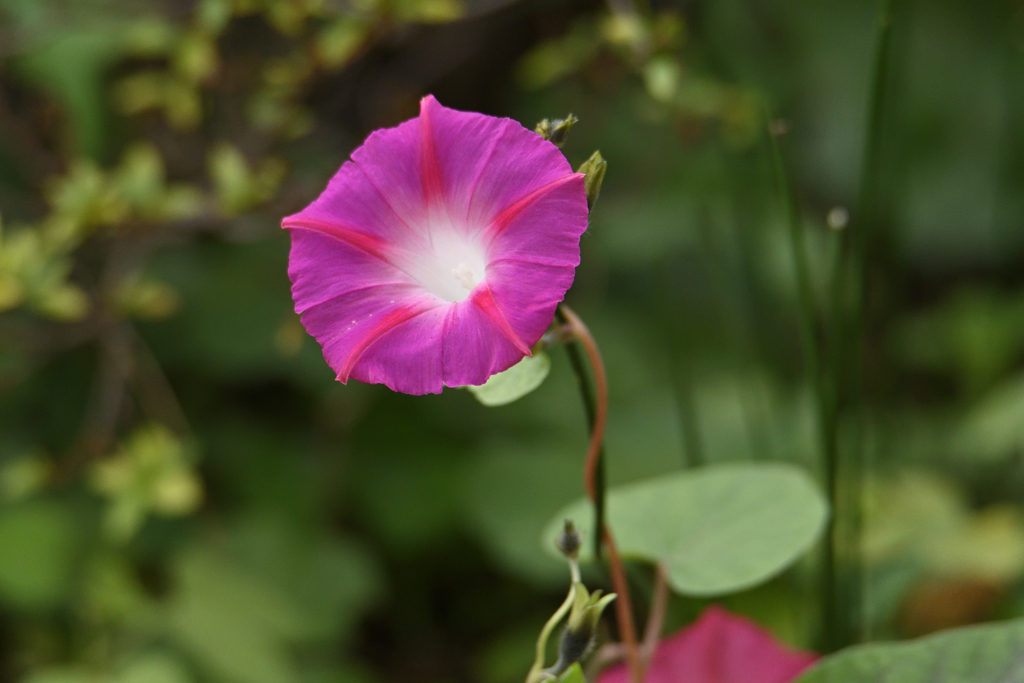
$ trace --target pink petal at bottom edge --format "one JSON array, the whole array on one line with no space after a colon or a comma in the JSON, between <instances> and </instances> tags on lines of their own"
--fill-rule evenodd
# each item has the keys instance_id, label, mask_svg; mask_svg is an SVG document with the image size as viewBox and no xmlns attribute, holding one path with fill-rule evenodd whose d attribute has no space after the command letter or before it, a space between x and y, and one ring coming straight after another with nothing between
<instances>
[{"instance_id":1,"label":"pink petal at bottom edge","mask_svg":"<svg viewBox=\"0 0 1024 683\"><path fill-rule=\"evenodd\" d=\"M522 346L528 347L538 339L520 340L518 344L510 337L516 334L505 324L500 324L503 316L500 310L485 310L477 300L475 295L462 301L451 305L448 319L445 324L443 351L443 368L444 384L449 387L484 384L491 375L509 368L524 357ZM486 304L489 309L494 309L493 300L488 293Z\"/></svg>"},{"instance_id":2,"label":"pink petal at bottom edge","mask_svg":"<svg viewBox=\"0 0 1024 683\"><path fill-rule=\"evenodd\" d=\"M395 391L415 395L441 392L443 388L442 379L442 345L444 334L445 320L451 305L440 305L408 318L387 331L365 348L354 363L350 378L366 383L381 383Z\"/></svg>"},{"instance_id":3,"label":"pink petal at bottom edge","mask_svg":"<svg viewBox=\"0 0 1024 683\"><path fill-rule=\"evenodd\" d=\"M482 384L494 373L507 369L522 359L530 345L514 338L515 334L495 306L485 286L481 286L467 300L414 311L415 307L422 304L412 297L403 302L402 310L408 310L411 314L398 320L363 349L350 350L353 364L350 375L338 379L353 379L368 383L381 383L396 391L411 394L439 393L445 386L451 387ZM325 345L325 356L333 349ZM343 364L334 361L332 367Z\"/></svg>"},{"instance_id":4,"label":"pink petal at bottom edge","mask_svg":"<svg viewBox=\"0 0 1024 683\"><path fill-rule=\"evenodd\" d=\"M718 606L711 606L705 610L694 624L659 642L645 677L645 683L789 683L818 659L816 654L792 649L779 643L768 633L746 618L731 614ZM598 683L630 683L630 674L625 664L619 664L604 671L599 678Z\"/></svg>"}]
</instances>

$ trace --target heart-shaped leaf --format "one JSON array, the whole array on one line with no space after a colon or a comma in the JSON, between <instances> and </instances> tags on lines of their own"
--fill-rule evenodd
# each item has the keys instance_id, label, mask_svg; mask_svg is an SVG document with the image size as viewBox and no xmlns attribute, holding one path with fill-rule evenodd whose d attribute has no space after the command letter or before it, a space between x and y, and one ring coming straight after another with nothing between
<instances>
[{"instance_id":1,"label":"heart-shaped leaf","mask_svg":"<svg viewBox=\"0 0 1024 683\"><path fill-rule=\"evenodd\" d=\"M479 402L488 407L494 407L509 404L528 394L541 385L549 373L551 364L548 355L543 352L538 352L531 356L528 356L509 369L491 376L484 385L467 387Z\"/></svg>"},{"instance_id":2,"label":"heart-shaped leaf","mask_svg":"<svg viewBox=\"0 0 1024 683\"><path fill-rule=\"evenodd\" d=\"M950 630L912 641L896 643L877 643L852 647L825 658L798 679L796 683L906 683L1012 683L1020 680L1024 669L1024 618L1011 621Z\"/></svg>"},{"instance_id":3,"label":"heart-shaped leaf","mask_svg":"<svg viewBox=\"0 0 1024 683\"><path fill-rule=\"evenodd\" d=\"M671 586L680 593L696 596L720 595L748 588L772 577L794 562L822 532L827 516L827 504L809 477L800 468L780 463L743 463L705 466L610 489L607 500L607 515L621 554L666 564ZM545 547L556 553L554 543L565 519L572 519L584 533L593 529L592 508L584 499L562 510L549 524L543 536ZM584 543L584 560L590 545Z\"/></svg>"}]
</instances>

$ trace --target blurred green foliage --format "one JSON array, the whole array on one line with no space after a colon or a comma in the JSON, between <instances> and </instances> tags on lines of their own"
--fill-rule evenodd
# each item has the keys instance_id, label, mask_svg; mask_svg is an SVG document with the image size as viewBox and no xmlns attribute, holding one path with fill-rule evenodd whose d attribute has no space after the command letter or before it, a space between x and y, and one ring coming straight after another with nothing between
<instances>
[{"instance_id":1,"label":"blurred green foliage","mask_svg":"<svg viewBox=\"0 0 1024 683\"><path fill-rule=\"evenodd\" d=\"M587 321L606 357L611 393L607 442L609 481L616 486L704 463L782 460L820 475L815 399L802 365L794 265L766 138L767 112L784 120L782 146L807 240L815 305L825 313L837 247L836 208L855 229L874 3L742 1L422 0L0 0L0 680L60 683L519 681L529 667L536 631L565 594L565 568L538 544L545 523L580 495L586 421L564 353L555 348L545 382L515 403L489 411L463 390L414 399L374 386L338 385L291 309L281 217L306 205L368 131L414 116L418 97L433 91L445 105L535 122L573 112L581 119L562 148L575 168L596 148L609 163L569 300ZM909 635L980 619L1024 614L1024 430L1024 9L1017 0L897 2L890 106L885 113L881 215L870 261L862 419L873 471L866 501L867 636ZM796 645L810 645L818 628L813 556L770 582L726 599ZM702 602L676 596L669 605L669 629L691 620ZM640 564L630 568L638 595L648 590L651 573Z\"/></svg>"}]
</instances>

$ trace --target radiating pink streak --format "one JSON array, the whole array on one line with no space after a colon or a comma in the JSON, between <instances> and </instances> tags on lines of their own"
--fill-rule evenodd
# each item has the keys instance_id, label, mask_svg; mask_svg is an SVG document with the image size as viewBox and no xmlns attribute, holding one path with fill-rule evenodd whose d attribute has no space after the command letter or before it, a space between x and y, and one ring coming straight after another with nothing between
<instances>
[{"instance_id":1,"label":"radiating pink streak","mask_svg":"<svg viewBox=\"0 0 1024 683\"><path fill-rule=\"evenodd\" d=\"M392 258L396 249L394 245L364 233L326 222L305 218L286 218L281 225L286 229L304 229L314 231L339 240L348 244L390 265L394 265Z\"/></svg>"},{"instance_id":2,"label":"radiating pink streak","mask_svg":"<svg viewBox=\"0 0 1024 683\"><path fill-rule=\"evenodd\" d=\"M437 305L414 304L398 308L388 313L352 347L343 364L341 370L335 378L342 383L347 383L353 369L361 356L372 344L383 336L389 331L415 317L434 309Z\"/></svg>"},{"instance_id":3,"label":"radiating pink streak","mask_svg":"<svg viewBox=\"0 0 1024 683\"><path fill-rule=\"evenodd\" d=\"M495 301L489 287L485 284L481 284L474 289L470 297L473 302L491 319L506 338L521 352L528 357L532 355L530 347L523 342L510 325Z\"/></svg>"},{"instance_id":4,"label":"radiating pink streak","mask_svg":"<svg viewBox=\"0 0 1024 683\"><path fill-rule=\"evenodd\" d=\"M494 218L490 222L484 231L493 238L498 235L524 211L546 195L570 181L578 177L583 177L582 174L573 173L550 182L524 196L503 210Z\"/></svg>"},{"instance_id":5,"label":"radiating pink streak","mask_svg":"<svg viewBox=\"0 0 1024 683\"><path fill-rule=\"evenodd\" d=\"M443 201L442 182L434 142L430 113L430 107L423 105L421 109L420 119L422 132L422 144L421 148L422 162L422 170L425 202L428 207Z\"/></svg>"}]
</instances>

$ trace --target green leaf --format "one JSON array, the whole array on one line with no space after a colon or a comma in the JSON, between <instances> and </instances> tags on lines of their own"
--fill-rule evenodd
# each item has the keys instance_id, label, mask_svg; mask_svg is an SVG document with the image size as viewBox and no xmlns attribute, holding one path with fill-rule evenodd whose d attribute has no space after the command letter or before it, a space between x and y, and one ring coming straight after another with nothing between
<instances>
[{"instance_id":1,"label":"green leaf","mask_svg":"<svg viewBox=\"0 0 1024 683\"><path fill-rule=\"evenodd\" d=\"M246 157L234 146L228 143L217 143L208 154L208 170L222 209L227 215L234 215L243 211L250 205L253 185L253 175Z\"/></svg>"},{"instance_id":2,"label":"green leaf","mask_svg":"<svg viewBox=\"0 0 1024 683\"><path fill-rule=\"evenodd\" d=\"M78 665L50 667L35 671L28 677L24 679L24 683L192 683L192 678L181 662L165 653L157 652L150 652L130 662L118 675L114 676Z\"/></svg>"},{"instance_id":3,"label":"green leaf","mask_svg":"<svg viewBox=\"0 0 1024 683\"><path fill-rule=\"evenodd\" d=\"M575 663L558 679L560 683L587 683L581 667L579 663Z\"/></svg>"},{"instance_id":4,"label":"green leaf","mask_svg":"<svg viewBox=\"0 0 1024 683\"><path fill-rule=\"evenodd\" d=\"M985 395L981 402L970 410L953 435L952 444L955 452L970 461L995 462L1003 460L1017 453L1024 444L1024 423L1020 418L1024 409L1024 374L1016 374Z\"/></svg>"},{"instance_id":5,"label":"green leaf","mask_svg":"<svg viewBox=\"0 0 1024 683\"><path fill-rule=\"evenodd\" d=\"M116 679L116 683L191 683L192 679L181 662L165 653L153 652L144 655L133 661Z\"/></svg>"},{"instance_id":6,"label":"green leaf","mask_svg":"<svg viewBox=\"0 0 1024 683\"><path fill-rule=\"evenodd\" d=\"M202 501L202 485L191 465L188 448L168 429L157 422L137 429L114 456L95 462L90 471L90 484L95 491L109 499L104 528L111 539L120 542L127 541L138 531L150 513L169 517L186 515L194 511Z\"/></svg>"},{"instance_id":7,"label":"green leaf","mask_svg":"<svg viewBox=\"0 0 1024 683\"><path fill-rule=\"evenodd\" d=\"M310 639L322 639L337 643L352 633L364 611L383 593L380 572L372 557L361 545L346 537L326 534L314 534L272 518L259 518L236 523L229 531L233 553L245 567L277 589L301 611L303 623Z\"/></svg>"},{"instance_id":8,"label":"green leaf","mask_svg":"<svg viewBox=\"0 0 1024 683\"><path fill-rule=\"evenodd\" d=\"M493 407L509 404L528 394L541 385L549 373L551 365L549 356L543 352L539 352L527 357L509 369L494 375L483 385L467 387L471 392L484 406Z\"/></svg>"},{"instance_id":9,"label":"green leaf","mask_svg":"<svg viewBox=\"0 0 1024 683\"><path fill-rule=\"evenodd\" d=\"M440 23L457 20L462 17L465 12L464 3L460 0L395 0L392 6L395 13L401 20L424 23Z\"/></svg>"},{"instance_id":10,"label":"green leaf","mask_svg":"<svg viewBox=\"0 0 1024 683\"><path fill-rule=\"evenodd\" d=\"M529 89L538 89L552 84L561 79L582 69L596 54L601 44L601 39L597 27L591 19L584 19L576 22L567 34L561 37L535 45L521 60L517 68L518 79L523 86Z\"/></svg>"},{"instance_id":11,"label":"green leaf","mask_svg":"<svg viewBox=\"0 0 1024 683\"><path fill-rule=\"evenodd\" d=\"M551 443L523 444L509 443L482 454L469 465L465 482L467 521L484 546L503 567L543 585L564 588L568 573L564 558L548 556L537 546L537 534L556 511L569 500L582 493L581 456L578 450L568 447L557 447Z\"/></svg>"},{"instance_id":12,"label":"green leaf","mask_svg":"<svg viewBox=\"0 0 1024 683\"><path fill-rule=\"evenodd\" d=\"M310 629L302 613L288 597L271 585L247 573L210 551L198 550L186 554L177 567L178 589L170 604L170 626L175 639L212 676L223 681L253 683L298 683L298 674L287 644L308 637Z\"/></svg>"},{"instance_id":13,"label":"green leaf","mask_svg":"<svg viewBox=\"0 0 1024 683\"><path fill-rule=\"evenodd\" d=\"M36 671L23 679L23 683L110 683L110 678L81 666L60 666L46 668Z\"/></svg>"},{"instance_id":14,"label":"green leaf","mask_svg":"<svg viewBox=\"0 0 1024 683\"><path fill-rule=\"evenodd\" d=\"M874 481L867 490L863 537L861 547L865 562L870 566L911 562L914 566L940 576L967 576L981 578L999 584L1016 582L1024 573L1024 511L1012 504L998 503L975 509L955 481L927 471L906 470L893 479Z\"/></svg>"},{"instance_id":15,"label":"green leaf","mask_svg":"<svg viewBox=\"0 0 1024 683\"><path fill-rule=\"evenodd\" d=\"M35 501L0 509L0 600L24 607L49 607L58 604L64 597L69 586L76 547L77 529L70 511L57 503L46 501Z\"/></svg>"},{"instance_id":16,"label":"green leaf","mask_svg":"<svg viewBox=\"0 0 1024 683\"><path fill-rule=\"evenodd\" d=\"M622 555L666 563L672 588L681 593L696 596L721 595L754 586L781 572L801 555L822 532L827 516L827 504L805 472L793 466L777 463L746 463L702 467L610 489L607 502L609 520ZM584 499L560 511L549 524L543 536L545 548L555 554L554 541L566 517L574 520L579 528L586 531L593 528L591 505ZM585 543L582 557L588 556L590 545Z\"/></svg>"},{"instance_id":17,"label":"green leaf","mask_svg":"<svg viewBox=\"0 0 1024 683\"><path fill-rule=\"evenodd\" d=\"M1019 680L1024 664L1024 620L1019 620L952 630L909 642L868 644L847 649L826 658L798 679L796 683L941 683L967 683L978 681L1001 683Z\"/></svg>"},{"instance_id":18,"label":"green leaf","mask_svg":"<svg viewBox=\"0 0 1024 683\"><path fill-rule=\"evenodd\" d=\"M342 15L326 25L318 34L316 40L316 49L322 63L329 68L337 68L343 66L352 58L363 45L368 38L370 26L360 18L346 15Z\"/></svg>"},{"instance_id":19,"label":"green leaf","mask_svg":"<svg viewBox=\"0 0 1024 683\"><path fill-rule=\"evenodd\" d=\"M132 13L120 12L113 3L76 3L62 8L58 3L35 2L41 9L61 12L64 20L48 26L37 26L38 33L25 26L26 49L13 60L13 68L28 82L56 98L63 107L64 118L71 129L74 148L94 158L101 158L109 147L111 127L108 120L105 101L106 75L110 67L119 60L133 54L158 54L171 40L176 30L162 19L131 18Z\"/></svg>"},{"instance_id":20,"label":"green leaf","mask_svg":"<svg viewBox=\"0 0 1024 683\"><path fill-rule=\"evenodd\" d=\"M645 65L643 72L645 86L651 97L657 101L665 103L670 102L677 93L682 75L682 69L675 59L668 57L656 57Z\"/></svg>"}]
</instances>

